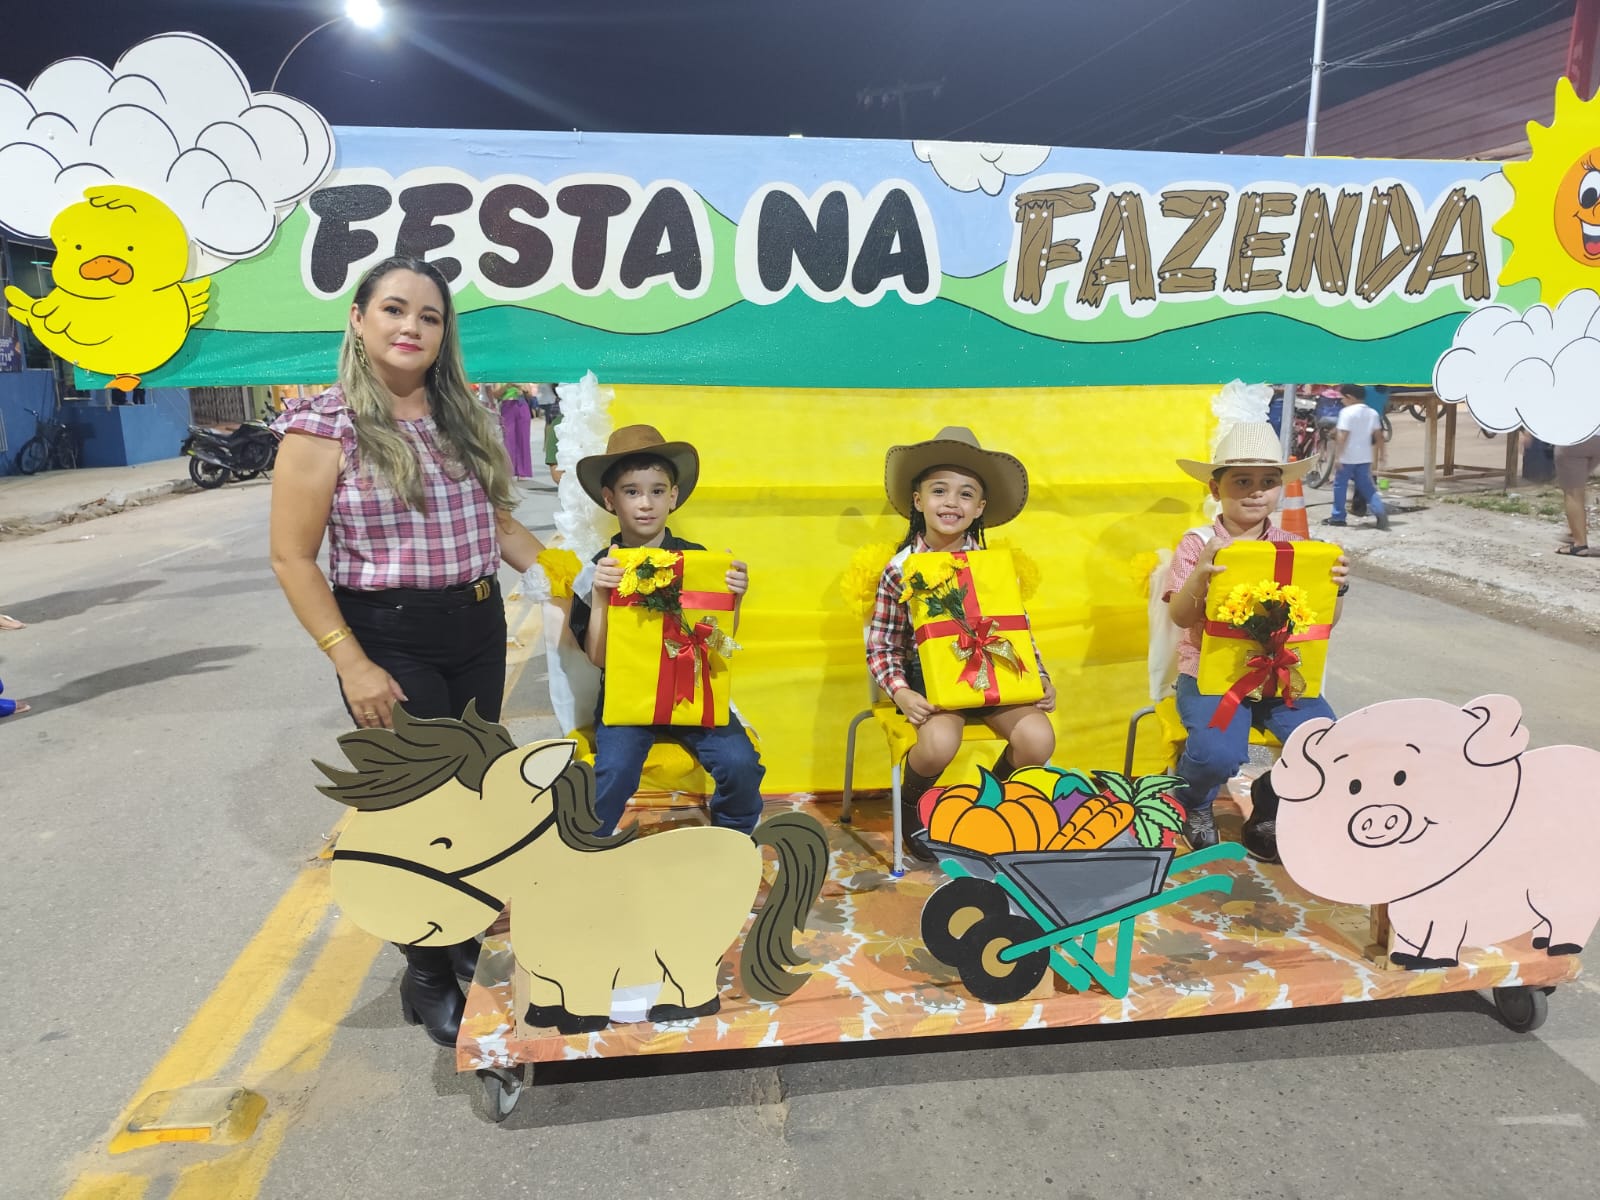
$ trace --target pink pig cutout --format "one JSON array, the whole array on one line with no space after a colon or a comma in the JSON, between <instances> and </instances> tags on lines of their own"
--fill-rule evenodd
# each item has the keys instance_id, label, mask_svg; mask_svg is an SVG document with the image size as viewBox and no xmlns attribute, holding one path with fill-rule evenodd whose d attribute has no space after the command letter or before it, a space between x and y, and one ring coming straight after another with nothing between
<instances>
[{"instance_id":1,"label":"pink pig cutout","mask_svg":"<svg viewBox=\"0 0 1600 1200\"><path fill-rule=\"evenodd\" d=\"M1334 720L1311 719L1290 735L1271 779L1282 801L1276 823L1278 851L1290 876L1309 892L1340 903L1389 905L1392 962L1413 969L1457 965L1462 945L1486 947L1533 932L1533 946L1555 956L1580 952L1600 919L1600 877L1590 843L1600 809L1600 752L1572 745L1528 750L1520 703L1507 695L1487 695L1460 707L1432 699L1388 700Z\"/></svg>"}]
</instances>

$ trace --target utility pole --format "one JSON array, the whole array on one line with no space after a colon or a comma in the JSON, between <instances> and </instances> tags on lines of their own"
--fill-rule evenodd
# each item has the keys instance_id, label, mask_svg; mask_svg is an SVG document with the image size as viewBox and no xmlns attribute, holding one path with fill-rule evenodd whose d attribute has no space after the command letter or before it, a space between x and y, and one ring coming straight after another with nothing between
<instances>
[{"instance_id":1,"label":"utility pole","mask_svg":"<svg viewBox=\"0 0 1600 1200\"><path fill-rule=\"evenodd\" d=\"M1317 0L1314 40L1311 64L1312 68L1304 153L1307 158L1313 157L1316 152L1321 83L1324 66L1324 49L1327 8L1327 0ZM1297 384L1285 384L1280 419L1280 442L1283 455L1286 461L1292 444ZM1578 0L1580 7L1586 0ZM1588 0L1593 4L1600 0Z\"/></svg>"}]
</instances>

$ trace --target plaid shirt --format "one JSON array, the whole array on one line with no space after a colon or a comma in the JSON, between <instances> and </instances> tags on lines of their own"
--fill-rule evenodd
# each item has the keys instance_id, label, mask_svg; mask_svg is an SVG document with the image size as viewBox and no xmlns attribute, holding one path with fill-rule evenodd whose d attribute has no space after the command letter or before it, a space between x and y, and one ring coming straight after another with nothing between
<instances>
[{"instance_id":1,"label":"plaid shirt","mask_svg":"<svg viewBox=\"0 0 1600 1200\"><path fill-rule=\"evenodd\" d=\"M360 467L353 415L338 386L287 410L272 425L281 434L296 432L340 441L343 453L328 524L330 577L334 585L361 592L393 588L437 589L467 583L495 573L500 558L493 506L473 472L449 457L432 418L395 423L415 449L422 474L426 513L410 509L384 482L365 477Z\"/></svg>"},{"instance_id":2,"label":"plaid shirt","mask_svg":"<svg viewBox=\"0 0 1600 1200\"><path fill-rule=\"evenodd\" d=\"M880 690L891 699L898 690L907 687L906 666L909 655L915 653L914 635L908 605L899 599L904 587L902 568L908 554L928 552L930 547L919 535L914 544L897 552L885 569L879 583L866 636L866 654L869 671ZM1030 638L1041 680L1049 680L1036 643L1032 637L1030 624ZM976 538L968 534L960 547L964 552L981 550Z\"/></svg>"}]
</instances>

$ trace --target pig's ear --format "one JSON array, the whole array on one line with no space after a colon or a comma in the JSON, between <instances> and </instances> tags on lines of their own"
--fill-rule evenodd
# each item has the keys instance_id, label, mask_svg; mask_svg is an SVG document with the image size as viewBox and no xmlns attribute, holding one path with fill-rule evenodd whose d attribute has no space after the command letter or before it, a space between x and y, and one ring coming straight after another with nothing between
<instances>
[{"instance_id":1,"label":"pig's ear","mask_svg":"<svg viewBox=\"0 0 1600 1200\"><path fill-rule=\"evenodd\" d=\"M1517 700L1507 695L1492 694L1477 698L1464 706L1464 711L1478 722L1478 726L1467 738L1463 749L1467 761L1477 766L1492 766L1511 761L1526 750L1529 736L1521 721L1521 706Z\"/></svg>"},{"instance_id":2,"label":"pig's ear","mask_svg":"<svg viewBox=\"0 0 1600 1200\"><path fill-rule=\"evenodd\" d=\"M1325 781L1325 774L1317 760L1320 742L1333 727L1334 722L1326 718L1311 718L1295 729L1285 744L1281 756L1272 769L1272 786L1282 801L1297 802L1308 800L1319 794Z\"/></svg>"}]
</instances>

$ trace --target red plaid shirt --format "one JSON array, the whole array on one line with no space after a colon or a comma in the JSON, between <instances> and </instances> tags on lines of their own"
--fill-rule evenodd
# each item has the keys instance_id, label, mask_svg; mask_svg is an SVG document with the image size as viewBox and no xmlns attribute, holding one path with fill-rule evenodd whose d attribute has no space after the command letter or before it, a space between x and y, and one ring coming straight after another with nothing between
<instances>
[{"instance_id":1,"label":"red plaid shirt","mask_svg":"<svg viewBox=\"0 0 1600 1200\"><path fill-rule=\"evenodd\" d=\"M410 509L384 482L366 476L360 467L353 415L338 386L287 410L273 424L280 433L297 432L339 441L344 452L329 519L329 574L334 585L364 591L398 588L435 589L471 582L496 572L500 557L493 506L473 472L449 457L432 418L395 423L415 448L422 475L426 512Z\"/></svg>"},{"instance_id":2,"label":"red plaid shirt","mask_svg":"<svg viewBox=\"0 0 1600 1200\"><path fill-rule=\"evenodd\" d=\"M920 535L914 544L897 552L883 572L875 597L874 607L866 635L866 654L869 671L880 690L891 699L898 690L908 687L905 671L909 655L915 653L914 635L908 605L898 599L904 589L902 566L908 554L928 552L930 548ZM1037 645L1033 640L1030 626L1030 637L1041 679L1048 679ZM981 550L976 538L969 534L963 540L961 551Z\"/></svg>"}]
</instances>

